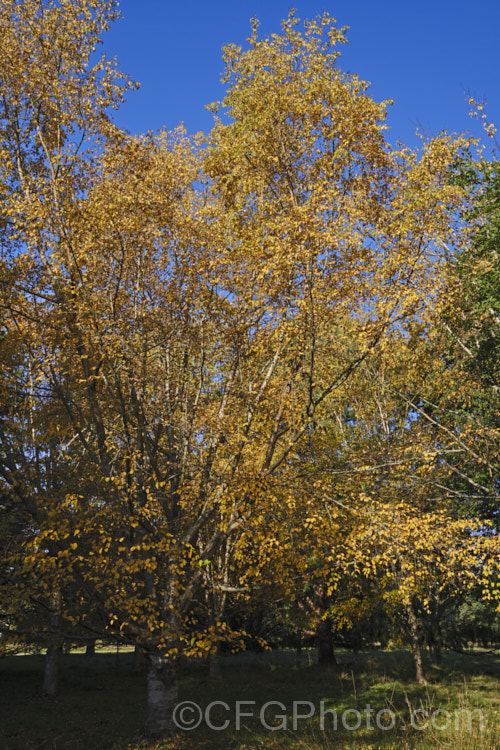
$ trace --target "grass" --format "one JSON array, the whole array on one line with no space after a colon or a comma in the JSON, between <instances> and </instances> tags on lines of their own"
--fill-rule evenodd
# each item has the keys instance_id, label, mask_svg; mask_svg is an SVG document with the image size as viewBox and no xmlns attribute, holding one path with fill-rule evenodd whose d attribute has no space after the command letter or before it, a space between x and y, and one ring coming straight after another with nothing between
<instances>
[{"instance_id":1,"label":"grass","mask_svg":"<svg viewBox=\"0 0 500 750\"><path fill-rule=\"evenodd\" d=\"M133 672L133 653L99 652L92 661L79 653L64 655L58 697L50 702L41 697L44 657L36 655L12 656L0 659L0 749L5 750L188 750L258 750L270 748L278 750L430 750L436 748L459 750L500 750L500 656L478 651L471 655L445 653L440 668L426 664L429 685L420 688L414 684L411 656L406 651L350 653L339 653L340 673L320 674L307 651L298 665L292 652L241 655L224 659L222 683L211 683L206 664L182 663L179 701L192 701L199 705L215 728L229 721L226 730L210 729L203 720L199 727L169 742L149 743L140 737L145 711L145 675ZM240 709L254 715L241 717L241 728L236 730L236 701L255 701ZM311 718L298 718L293 725L293 701L311 702L296 707L296 714L315 710ZM409 719L414 711L414 723L424 722L426 728L413 728ZM262 716L268 727L258 718L262 705L271 702ZM349 728L361 723L356 731L343 727L342 718ZM325 713L323 729L320 714L322 707ZM473 711L468 726L466 710ZM389 719L395 727L383 729ZM333 712L338 716L335 730Z\"/></svg>"}]
</instances>

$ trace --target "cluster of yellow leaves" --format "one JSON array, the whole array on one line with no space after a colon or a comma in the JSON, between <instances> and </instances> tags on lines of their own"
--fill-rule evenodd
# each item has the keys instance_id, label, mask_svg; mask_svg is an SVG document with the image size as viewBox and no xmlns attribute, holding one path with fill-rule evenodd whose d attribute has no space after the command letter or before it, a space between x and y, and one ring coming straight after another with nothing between
<instances>
[{"instance_id":1,"label":"cluster of yellow leaves","mask_svg":"<svg viewBox=\"0 0 500 750\"><path fill-rule=\"evenodd\" d=\"M259 41L256 25L247 51L231 46L225 50L227 94L221 105L228 121L217 120L208 138L188 138L183 130L133 138L112 125L107 115L129 85L107 60L89 64L100 33L117 14L112 0L51 3L6 1L0 12L1 151L0 186L9 225L2 264L1 311L10 349L6 369L13 375L12 351L18 344L25 360L17 365L30 396L8 426L23 445L21 479L5 461L4 482L22 510L23 539L13 534L12 571L33 571L42 604L57 589L73 609L67 616L156 652L208 654L216 642L233 638L222 618L226 595L275 591L289 599L306 580L323 583L330 594L340 583L339 569L346 561L356 573L394 575L403 599L442 560L436 528L449 535L449 550L461 532L437 513L426 518L427 547L418 518L402 505L372 499L369 460L360 460L354 487L330 479L330 456L344 453L350 437L342 411L362 396L360 381L348 392L355 374L388 350L388 334L421 316L431 298L438 270L431 261L435 247L457 237L453 220L461 192L447 182L447 170L465 142L444 135L427 144L421 155L385 141L387 102L375 103L363 82L338 70L338 45L346 40L327 14L300 30L293 14L283 25L283 33ZM431 446L420 451L417 471L423 481L436 462ZM191 616L203 597L217 624ZM81 151L81 135L93 137ZM237 632L233 646L240 645L245 634ZM374 518L376 537L365 518Z\"/></svg>"}]
</instances>

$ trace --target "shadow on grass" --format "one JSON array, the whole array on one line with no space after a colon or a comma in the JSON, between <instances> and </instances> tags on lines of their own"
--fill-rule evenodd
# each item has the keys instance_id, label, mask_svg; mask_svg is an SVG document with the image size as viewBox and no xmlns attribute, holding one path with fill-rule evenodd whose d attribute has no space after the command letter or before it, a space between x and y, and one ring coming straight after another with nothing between
<instances>
[{"instance_id":1,"label":"shadow on grass","mask_svg":"<svg viewBox=\"0 0 500 750\"><path fill-rule=\"evenodd\" d=\"M145 713L146 677L133 671L133 654L98 653L91 661L82 654L70 654L63 657L58 697L48 702L41 697L44 656L13 656L0 659L1 708L0 745L1 750L128 750L139 748L178 748L184 750L255 750L262 748L342 748L373 749L445 747L494 750L500 746L487 739L488 744L477 744L471 733L477 729L477 720L459 742L455 735L439 731L435 744L431 734L412 727L411 711L419 711L419 717L427 718L438 708L451 712L467 707L485 712L489 724L498 719L500 656L479 652L472 655L445 653L440 668L427 665L428 687L414 685L412 656L406 651L339 653L339 672L320 673L306 651L298 665L292 651L261 655L249 654L223 659L223 682L211 683L206 664L182 662L180 701L192 701L201 708L201 726L168 743L146 743L140 735ZM237 701L247 703L240 706L239 730Z\"/></svg>"}]
</instances>

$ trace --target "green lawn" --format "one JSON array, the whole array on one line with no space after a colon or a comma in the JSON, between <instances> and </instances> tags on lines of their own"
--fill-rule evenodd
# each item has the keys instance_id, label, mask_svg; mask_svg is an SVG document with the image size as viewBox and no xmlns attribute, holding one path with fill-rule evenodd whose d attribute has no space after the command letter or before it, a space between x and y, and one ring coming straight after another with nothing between
<instances>
[{"instance_id":1,"label":"green lawn","mask_svg":"<svg viewBox=\"0 0 500 750\"><path fill-rule=\"evenodd\" d=\"M224 660L223 683L211 683L206 664L182 664L180 701L194 701L204 714L200 726L168 743L146 743L140 735L145 709L145 675L133 673L131 653L99 652L91 662L78 652L64 656L58 698L50 702L41 697L44 656L11 656L0 659L0 750L99 750L107 748L134 750L139 748L193 750L255 750L262 748L298 748L305 749L333 748L358 750L426 748L450 748L454 750L500 750L500 655L476 651L473 655L444 654L442 667L427 666L428 686L415 686L411 657L406 651L349 653L339 652L340 674L320 674L307 651L298 666L291 651L264 655L244 654ZM240 716L240 730L236 730L236 701L253 701L240 710L253 716ZM426 729L412 728L409 716L417 709L413 723L426 722ZM310 701L295 708L296 728L293 724L293 701ZM258 717L261 707L269 701L262 720ZM308 719L297 716L314 710L314 715ZM207 727L206 717L213 727L229 726L223 730ZM326 712L322 729L320 711ZM392 729L383 728L388 723L395 723ZM336 711L337 730L332 711ZM184 713L189 720L195 714ZM468 724L466 710L471 711Z\"/></svg>"}]
</instances>

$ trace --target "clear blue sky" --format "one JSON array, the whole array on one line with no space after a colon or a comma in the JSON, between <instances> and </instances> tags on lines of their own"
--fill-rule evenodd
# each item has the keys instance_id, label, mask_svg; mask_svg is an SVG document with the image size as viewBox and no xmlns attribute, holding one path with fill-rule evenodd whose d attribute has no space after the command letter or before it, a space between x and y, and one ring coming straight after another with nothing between
<instances>
[{"instance_id":1,"label":"clear blue sky","mask_svg":"<svg viewBox=\"0 0 500 750\"><path fill-rule=\"evenodd\" d=\"M311 17L326 10L335 17L339 26L348 25L349 44L342 47L341 67L371 82L370 93L378 100L390 98L395 102L389 116L391 142L400 139L415 146L415 130L419 127L430 136L442 130L482 132L468 118L467 91L479 99L486 98L488 116L500 128L500 0L412 0L315 0L298 0L294 3L278 0L211 0L121 0L122 19L116 23L104 38L105 52L118 58L121 68L141 84L141 90L131 94L117 117L117 124L134 133L174 127L182 121L190 133L211 128L212 117L204 108L209 102L220 99L224 93L219 79L223 68L220 48L229 41L244 44L250 32L249 18L259 17L262 35L280 31L280 20L287 16L291 7L296 7L299 18Z\"/></svg>"}]
</instances>

